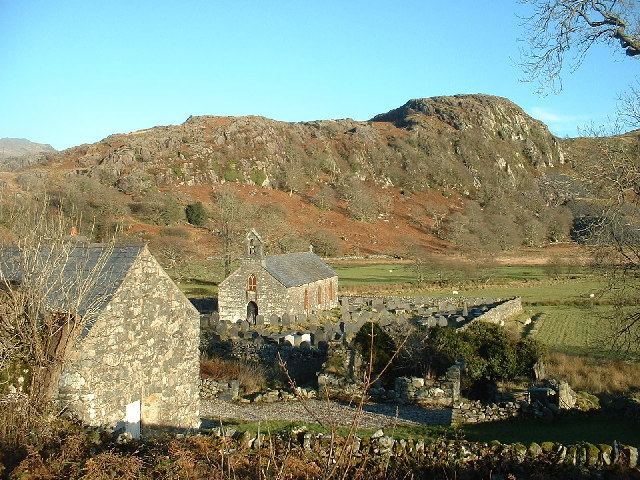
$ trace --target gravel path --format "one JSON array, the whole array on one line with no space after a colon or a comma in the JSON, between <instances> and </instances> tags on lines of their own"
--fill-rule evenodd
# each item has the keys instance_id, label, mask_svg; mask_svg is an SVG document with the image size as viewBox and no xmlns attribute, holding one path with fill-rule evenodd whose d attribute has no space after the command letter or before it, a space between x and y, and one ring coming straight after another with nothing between
<instances>
[{"instance_id":1,"label":"gravel path","mask_svg":"<svg viewBox=\"0 0 640 480\"><path fill-rule=\"evenodd\" d=\"M202 400L200 412L201 417L213 420L222 419L229 419L249 421L278 420L316 423L318 417L324 424L349 425L352 421L357 409L348 405L331 401L312 399L305 401L307 407L313 414L309 413L300 401L243 404L220 400ZM449 425L451 421L451 409L426 409L412 405L400 406L385 404L367 404L364 409L359 425L363 428L383 428L392 425Z\"/></svg>"}]
</instances>

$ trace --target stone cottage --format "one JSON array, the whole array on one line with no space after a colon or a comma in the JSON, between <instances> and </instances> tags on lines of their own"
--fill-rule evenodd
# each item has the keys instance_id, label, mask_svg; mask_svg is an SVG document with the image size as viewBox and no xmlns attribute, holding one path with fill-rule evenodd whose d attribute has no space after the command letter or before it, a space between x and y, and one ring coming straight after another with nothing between
<instances>
[{"instance_id":1,"label":"stone cottage","mask_svg":"<svg viewBox=\"0 0 640 480\"><path fill-rule=\"evenodd\" d=\"M219 286L218 301L220 318L225 321L234 322L245 320L255 324L258 315L268 319L273 316L309 314L318 311L331 309L338 306L337 294L338 286L338 278L336 272L332 269L318 256L311 251L277 255L264 255L264 242L256 231L252 229L246 236L246 251L240 267L226 278Z\"/></svg>"},{"instance_id":2,"label":"stone cottage","mask_svg":"<svg viewBox=\"0 0 640 480\"><path fill-rule=\"evenodd\" d=\"M47 294L47 301L52 311L72 310L81 323L78 334L65 361L58 385L58 401L87 424L112 426L124 429L136 437L145 425L187 428L199 427L199 314L158 263L145 245L107 245L76 242L65 254L64 261L50 271L52 289ZM14 268L4 268L4 276L13 269L14 283L21 283L20 268L14 260ZM84 289L75 306L63 297L71 291L77 292ZM4 248L2 257L6 260L8 250ZM41 251L40 257L47 258L48 252Z\"/></svg>"}]
</instances>

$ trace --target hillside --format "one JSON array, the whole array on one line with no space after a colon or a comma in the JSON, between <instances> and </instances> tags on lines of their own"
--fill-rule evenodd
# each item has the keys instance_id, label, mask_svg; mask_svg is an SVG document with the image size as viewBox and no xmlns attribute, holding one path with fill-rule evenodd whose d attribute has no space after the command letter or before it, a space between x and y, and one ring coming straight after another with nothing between
<instances>
[{"instance_id":1,"label":"hillside","mask_svg":"<svg viewBox=\"0 0 640 480\"><path fill-rule=\"evenodd\" d=\"M0 170L13 170L31 165L45 163L57 152L54 148L47 144L43 144L35 143L25 139L13 138L0 138Z\"/></svg>"},{"instance_id":2,"label":"hillside","mask_svg":"<svg viewBox=\"0 0 640 480\"><path fill-rule=\"evenodd\" d=\"M117 230L147 239L169 265L185 259L210 258L220 252L219 221L223 213L219 204L220 192L232 193L246 211L244 220L264 230L274 252L305 248L309 241L318 244L323 254L380 254L411 257L469 251L495 252L538 247L570 239L573 214L568 206L571 199L581 195L584 186L577 180L576 164L597 150L593 139L559 140L545 126L507 99L483 95L458 95L411 100L402 106L363 122L349 119L288 123L255 116L239 117L197 116L175 126L161 126L125 134L114 134L96 143L74 147L54 155L46 167L33 166L4 177L5 185L33 191L45 188L63 203L72 203L100 224L99 232ZM213 218L204 230L185 224L184 206L201 200Z\"/></svg>"}]
</instances>

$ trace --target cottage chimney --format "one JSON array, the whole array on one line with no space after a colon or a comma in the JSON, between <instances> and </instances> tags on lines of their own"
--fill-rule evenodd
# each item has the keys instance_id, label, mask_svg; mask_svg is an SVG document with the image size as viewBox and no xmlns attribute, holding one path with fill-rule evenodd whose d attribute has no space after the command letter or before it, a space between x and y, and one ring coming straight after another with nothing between
<instances>
[{"instance_id":1,"label":"cottage chimney","mask_svg":"<svg viewBox=\"0 0 640 480\"><path fill-rule=\"evenodd\" d=\"M314 248L312 244L310 244L309 247L309 251L310 253L314 253Z\"/></svg>"}]
</instances>

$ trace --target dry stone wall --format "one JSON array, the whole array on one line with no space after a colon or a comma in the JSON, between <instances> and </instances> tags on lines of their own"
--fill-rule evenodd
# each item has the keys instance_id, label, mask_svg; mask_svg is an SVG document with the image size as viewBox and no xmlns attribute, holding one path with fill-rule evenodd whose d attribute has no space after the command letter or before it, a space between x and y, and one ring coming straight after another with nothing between
<instances>
[{"instance_id":1,"label":"dry stone wall","mask_svg":"<svg viewBox=\"0 0 640 480\"><path fill-rule=\"evenodd\" d=\"M496 324L503 325L506 320L512 317L520 314L524 312L520 296L498 304L480 315L460 328L465 328L474 321L482 321Z\"/></svg>"},{"instance_id":2,"label":"dry stone wall","mask_svg":"<svg viewBox=\"0 0 640 480\"><path fill-rule=\"evenodd\" d=\"M232 428L213 428L212 434L232 441L239 449L257 449L269 445L277 451L287 451L291 448L300 448L314 457L329 458L330 454L336 455L336 449L346 448L354 466L375 459L382 459L388 462L417 462L424 471L429 468L449 468L454 467L458 470L470 469L475 471L486 470L491 478L503 471L524 473L534 468L541 479L548 475L552 478L584 478L585 470L587 479L604 472L620 476L606 478L624 478L625 472L630 475L639 466L638 447L616 443L595 445L590 443L567 445L551 442L524 444L502 444L496 441L488 443L459 440L441 440L433 442L427 439L396 439L379 430L369 437L354 436L348 439L336 438L328 434L313 434L303 427L291 431L287 436L269 436L236 431Z\"/></svg>"}]
</instances>

